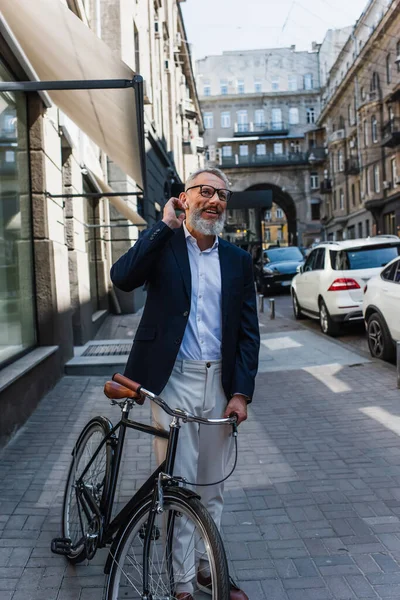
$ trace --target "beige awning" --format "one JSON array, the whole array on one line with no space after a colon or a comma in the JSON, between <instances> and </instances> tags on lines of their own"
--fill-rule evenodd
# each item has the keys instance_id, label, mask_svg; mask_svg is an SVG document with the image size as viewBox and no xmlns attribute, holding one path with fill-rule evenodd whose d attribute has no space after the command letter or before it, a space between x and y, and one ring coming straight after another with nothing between
<instances>
[{"instance_id":1,"label":"beige awning","mask_svg":"<svg viewBox=\"0 0 400 600\"><path fill-rule=\"evenodd\" d=\"M40 81L89 80L122 79L132 80L134 74L130 68L70 10L59 0L0 0L0 12L1 30L12 34L22 50ZM144 188L144 153L142 115L142 103L137 91L133 88L121 89L49 91L49 95L53 102L71 119L126 173L142 188Z\"/></svg>"},{"instance_id":2,"label":"beige awning","mask_svg":"<svg viewBox=\"0 0 400 600\"><path fill-rule=\"evenodd\" d=\"M110 203L115 207L122 216L128 220L133 224L139 226L147 226L147 222L133 209L129 205L122 197L118 196L109 196L108 198ZM90 172L91 176L94 178L100 189L104 194L111 193L115 193L113 189L105 182L91 171Z\"/></svg>"}]
</instances>

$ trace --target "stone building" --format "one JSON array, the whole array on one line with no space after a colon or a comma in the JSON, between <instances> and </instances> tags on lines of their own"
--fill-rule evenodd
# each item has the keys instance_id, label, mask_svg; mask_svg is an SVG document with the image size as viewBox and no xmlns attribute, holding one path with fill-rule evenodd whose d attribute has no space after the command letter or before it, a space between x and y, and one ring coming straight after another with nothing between
<instances>
[{"instance_id":1,"label":"stone building","mask_svg":"<svg viewBox=\"0 0 400 600\"><path fill-rule=\"evenodd\" d=\"M143 291L118 297L110 284L109 272L112 262L136 241L141 230L159 219L172 185L182 180L203 162L202 121L192 68L190 53L178 0L124 2L120 0L42 0L38 3L27 0L0 0L0 80L4 85L0 96L0 443L4 442L29 415L41 397L62 374L66 361L73 356L74 348L92 339L109 310L135 311L143 303ZM22 91L4 91L21 82L116 79L129 84L126 89ZM140 84L129 85L136 72L144 77L143 95Z\"/></svg>"},{"instance_id":2,"label":"stone building","mask_svg":"<svg viewBox=\"0 0 400 600\"><path fill-rule=\"evenodd\" d=\"M310 148L306 135L307 131L314 129L320 110L318 46L314 44L312 52L297 52L294 47L288 48L227 52L217 56L209 56L197 62L197 81L205 128L208 164L220 166L226 173L234 191L261 190L272 190L274 203L283 210L286 216L289 234L289 243L308 245L321 236L321 228L319 218L319 187L318 176L309 160ZM229 238L235 241L234 231L250 230L249 241L255 240L261 227L252 224L251 210L240 210L228 211Z\"/></svg>"},{"instance_id":3,"label":"stone building","mask_svg":"<svg viewBox=\"0 0 400 600\"><path fill-rule=\"evenodd\" d=\"M318 166L323 202L321 213L326 239L355 238L379 234L400 234L400 76L400 0L386 1L371 0L350 33L337 58L324 78L321 113L318 122L319 129L313 133L326 150L326 160L319 162ZM325 41L321 47L321 53L325 47Z\"/></svg>"}]
</instances>

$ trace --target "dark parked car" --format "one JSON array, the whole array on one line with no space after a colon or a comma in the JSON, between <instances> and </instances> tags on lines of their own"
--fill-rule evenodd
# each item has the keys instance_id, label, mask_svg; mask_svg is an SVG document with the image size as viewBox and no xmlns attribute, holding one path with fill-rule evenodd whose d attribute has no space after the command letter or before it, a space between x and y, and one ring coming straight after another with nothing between
<instances>
[{"instance_id":1,"label":"dark parked car","mask_svg":"<svg viewBox=\"0 0 400 600\"><path fill-rule=\"evenodd\" d=\"M262 260L255 265L255 278L257 286L257 290L264 295L268 295L268 293L286 289L290 292L290 285L293 277L296 275L298 266L304 264L304 257L300 249L294 246L288 247L281 247L269 249L263 251Z\"/></svg>"}]
</instances>

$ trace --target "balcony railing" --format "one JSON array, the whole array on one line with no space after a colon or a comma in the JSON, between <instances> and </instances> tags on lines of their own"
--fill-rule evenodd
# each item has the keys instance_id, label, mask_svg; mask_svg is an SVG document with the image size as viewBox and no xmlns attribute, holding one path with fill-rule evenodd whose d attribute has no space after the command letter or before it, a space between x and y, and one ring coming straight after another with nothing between
<instances>
[{"instance_id":1,"label":"balcony railing","mask_svg":"<svg viewBox=\"0 0 400 600\"><path fill-rule=\"evenodd\" d=\"M324 147L315 147L310 149L308 152L308 160L310 164L316 164L324 162L327 160L327 149Z\"/></svg>"},{"instance_id":2,"label":"balcony railing","mask_svg":"<svg viewBox=\"0 0 400 600\"><path fill-rule=\"evenodd\" d=\"M332 183L330 179L328 178L327 178L323 180L320 185L320 193L323 194L327 194L332 192Z\"/></svg>"},{"instance_id":3,"label":"balcony railing","mask_svg":"<svg viewBox=\"0 0 400 600\"><path fill-rule=\"evenodd\" d=\"M345 131L344 129L340 129L335 131L329 136L329 142L333 143L344 139L345 137Z\"/></svg>"},{"instance_id":4,"label":"balcony railing","mask_svg":"<svg viewBox=\"0 0 400 600\"><path fill-rule=\"evenodd\" d=\"M384 125L382 132L382 145L388 147L395 147L400 145L400 117L394 117Z\"/></svg>"},{"instance_id":5,"label":"balcony railing","mask_svg":"<svg viewBox=\"0 0 400 600\"><path fill-rule=\"evenodd\" d=\"M357 175L360 171L359 162L357 157L349 157L351 158L345 160L345 166L344 171L346 175Z\"/></svg>"},{"instance_id":6,"label":"balcony railing","mask_svg":"<svg viewBox=\"0 0 400 600\"><path fill-rule=\"evenodd\" d=\"M234 128L234 136L251 135L257 134L262 135L287 135L289 131L287 124L282 121L278 122L264 123L252 123L254 122L246 123L235 123Z\"/></svg>"},{"instance_id":7,"label":"balcony railing","mask_svg":"<svg viewBox=\"0 0 400 600\"><path fill-rule=\"evenodd\" d=\"M220 166L227 168L246 166L250 166L257 167L257 165L269 166L274 166L279 165L284 166L304 164L308 164L308 157L306 153L291 153L283 154L265 153L267 154L241 156L239 155L234 155L229 157L223 156L221 158Z\"/></svg>"}]
</instances>

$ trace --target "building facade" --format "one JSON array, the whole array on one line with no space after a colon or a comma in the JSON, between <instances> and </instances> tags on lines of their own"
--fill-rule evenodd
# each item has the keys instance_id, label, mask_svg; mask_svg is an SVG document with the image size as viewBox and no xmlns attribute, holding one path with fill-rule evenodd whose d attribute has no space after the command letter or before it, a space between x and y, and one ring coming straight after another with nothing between
<instances>
[{"instance_id":1,"label":"building facade","mask_svg":"<svg viewBox=\"0 0 400 600\"><path fill-rule=\"evenodd\" d=\"M326 160L319 163L318 167L323 201L321 213L326 239L342 239L384 234L400 235L400 151L400 0L384 1L371 0L353 28L328 74L324 74L324 84L322 92L322 108L318 123L319 129L314 134L326 151Z\"/></svg>"},{"instance_id":2,"label":"building facade","mask_svg":"<svg viewBox=\"0 0 400 600\"><path fill-rule=\"evenodd\" d=\"M119 297L112 288L109 273L112 263L137 240L141 230L159 219L174 182L184 180L188 173L203 164L202 120L180 6L177 0L150 3L140 0L129 5L121 0L93 2L89 0L44 0L36 7L26 0L0 0L0 82L39 80L43 61L46 68L58 57L67 66L57 74L57 79L100 79L103 72L139 72L144 78L144 122L145 144L143 181L139 182L118 158L118 143L133 124L135 100L132 91L121 90L122 103L118 115L107 92L102 90L48 93L2 92L0 101L0 443L4 443L30 414L43 394L52 387L63 372L66 361L73 356L74 348L92 339L109 311L134 311L143 304L143 292ZM107 152L114 142L107 137L103 146L61 109L61 98L82 123L83 97L85 93L105 111L98 118L99 128L120 128L115 137L115 152ZM51 53L45 53L37 39L33 53L21 28L25 25L33 28L49 27L40 37L51 45ZM78 61L83 71L69 77L72 61L63 55L69 36L74 37L71 52L81 54ZM106 60L97 65L99 77L87 77L95 62L87 51L96 40ZM132 139L132 163L137 173L140 160ZM59 25L59 18L69 26L67 32Z\"/></svg>"},{"instance_id":3,"label":"building facade","mask_svg":"<svg viewBox=\"0 0 400 600\"><path fill-rule=\"evenodd\" d=\"M314 44L312 52L296 52L295 47L287 48L237 52L225 52L219 56L209 56L197 62L197 82L204 122L208 164L219 166L226 172L234 191L259 190L272 190L274 203L283 210L287 219L289 243L308 245L320 237L319 204L319 187L318 176L309 160L310 148L306 133L314 129L320 110L318 46ZM233 211L228 213L228 222L231 233L243 228L244 211ZM251 231L255 241L259 227L251 225L251 211L246 211L247 230Z\"/></svg>"}]
</instances>

